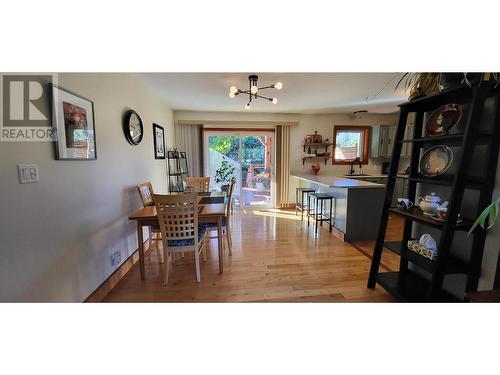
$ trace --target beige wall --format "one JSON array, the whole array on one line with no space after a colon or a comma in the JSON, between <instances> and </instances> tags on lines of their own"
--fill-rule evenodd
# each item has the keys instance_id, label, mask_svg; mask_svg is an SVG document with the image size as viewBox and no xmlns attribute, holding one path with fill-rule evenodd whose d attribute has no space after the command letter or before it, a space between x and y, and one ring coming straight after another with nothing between
<instances>
[{"instance_id":1,"label":"beige wall","mask_svg":"<svg viewBox=\"0 0 500 375\"><path fill-rule=\"evenodd\" d=\"M293 121L298 122L298 126L292 126L291 135L291 155L290 168L292 172L303 172L310 173L312 161L307 161L303 167L302 162L302 158L303 150L302 145L306 136L314 133L315 129L322 135L324 139L328 138L331 141L333 137L333 129L334 125L369 125L371 126L383 124L388 125L393 125L397 124L398 114L372 114L364 116L362 119L354 119L351 114L320 114L316 115L300 114L253 113L227 112L205 112L183 111L175 111L175 120L194 120L259 121ZM332 165L330 160L327 165L321 164L321 173L343 174L347 171L348 167L344 165ZM380 160L370 159L369 164L364 167L366 173L373 174L380 174L381 166ZM290 201L294 200L295 185L296 181L292 178L290 190Z\"/></svg>"},{"instance_id":2,"label":"beige wall","mask_svg":"<svg viewBox=\"0 0 500 375\"><path fill-rule=\"evenodd\" d=\"M302 158L303 150L302 145L306 136L314 133L315 130L325 138L327 138L331 141L333 137L333 129L334 125L369 125L371 126L383 124L388 125L393 125L397 124L398 114L372 114L364 116L362 119L354 119L351 114L320 114L316 115L296 114L258 113L222 112L205 112L183 111L175 111L175 120L200 120L271 121L293 121L298 122L298 126L293 126L291 132L291 142L290 146L292 152L291 171L310 171L311 162L306 162L306 166L302 166ZM330 173L343 173L347 170L347 166L333 166L330 161L327 165L321 164L322 171L326 171ZM370 160L370 164L364 168L373 173L380 173L380 163L375 160Z\"/></svg>"},{"instance_id":3,"label":"beige wall","mask_svg":"<svg viewBox=\"0 0 500 375\"><path fill-rule=\"evenodd\" d=\"M55 161L52 143L20 142L16 143L0 142L0 301L82 301L113 272L110 256L113 250L120 250L122 262L138 247L134 224L127 219L127 213L141 206L135 184L150 178L157 190L166 190L166 162L154 159L152 127L153 122L165 127L167 148L172 148L174 139L173 111L162 101L151 94L140 81L127 74L59 74L59 85L94 101L98 159L94 161ZM142 118L145 130L143 141L139 146L130 146L124 138L121 122L123 112L129 108L136 110ZM16 167L17 163L37 163L40 169L40 183L19 185Z\"/></svg>"}]
</instances>

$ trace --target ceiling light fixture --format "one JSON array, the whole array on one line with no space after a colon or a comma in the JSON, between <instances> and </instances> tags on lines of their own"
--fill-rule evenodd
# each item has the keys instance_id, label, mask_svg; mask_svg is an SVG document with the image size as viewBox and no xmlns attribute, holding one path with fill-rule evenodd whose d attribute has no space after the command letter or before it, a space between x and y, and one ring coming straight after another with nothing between
<instances>
[{"instance_id":1,"label":"ceiling light fixture","mask_svg":"<svg viewBox=\"0 0 500 375\"><path fill-rule=\"evenodd\" d=\"M367 114L367 110L360 110L358 111L354 111L353 113L353 117L356 119L360 119L365 115Z\"/></svg>"},{"instance_id":2,"label":"ceiling light fixture","mask_svg":"<svg viewBox=\"0 0 500 375\"><path fill-rule=\"evenodd\" d=\"M246 104L245 109L250 109L250 105L253 99L261 98L269 101L273 103L273 104L277 104L278 100L277 98L272 98L263 96L259 94L259 91L272 88L279 90L283 88L282 82L278 82L272 85L261 87L260 88L257 86L258 76L256 75L251 75L248 77L249 81L249 90L242 90L233 86L230 87L229 92L229 97L233 98L238 95L243 94L248 95L249 99L248 103Z\"/></svg>"}]
</instances>

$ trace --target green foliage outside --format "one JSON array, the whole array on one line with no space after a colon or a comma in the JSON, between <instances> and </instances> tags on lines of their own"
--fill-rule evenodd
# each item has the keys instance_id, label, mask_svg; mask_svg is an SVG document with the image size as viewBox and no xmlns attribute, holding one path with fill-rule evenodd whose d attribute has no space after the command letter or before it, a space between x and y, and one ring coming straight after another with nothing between
<instances>
[{"instance_id":1,"label":"green foliage outside","mask_svg":"<svg viewBox=\"0 0 500 375\"><path fill-rule=\"evenodd\" d=\"M252 179L253 186L247 187L254 187L257 182L261 182L266 190L270 190L270 174L266 172L264 167L266 154L265 145L265 137L251 136L231 136L226 135L216 136L208 136L209 148L214 150L220 153L229 159L241 164L241 177L244 184L247 180L247 176L250 165L261 165L254 169ZM215 183L228 184L233 176L235 170L231 170L228 162L224 160L221 166L217 171L215 178Z\"/></svg>"},{"instance_id":2,"label":"green foliage outside","mask_svg":"<svg viewBox=\"0 0 500 375\"><path fill-rule=\"evenodd\" d=\"M239 137L235 136L209 136L209 148L214 150L222 154L235 161L239 161L238 149L239 151Z\"/></svg>"},{"instance_id":3,"label":"green foliage outside","mask_svg":"<svg viewBox=\"0 0 500 375\"><path fill-rule=\"evenodd\" d=\"M255 164L264 163L265 155L265 148L263 144L264 140L264 137L250 136L243 136L241 139L241 148L243 164ZM209 136L209 148L214 150L239 163L240 141L240 136ZM258 139L262 139L262 142Z\"/></svg>"},{"instance_id":4,"label":"green foliage outside","mask_svg":"<svg viewBox=\"0 0 500 375\"><path fill-rule=\"evenodd\" d=\"M359 132L339 132L337 135L336 144L340 146L341 147L353 147L360 144L360 139L361 137Z\"/></svg>"}]
</instances>

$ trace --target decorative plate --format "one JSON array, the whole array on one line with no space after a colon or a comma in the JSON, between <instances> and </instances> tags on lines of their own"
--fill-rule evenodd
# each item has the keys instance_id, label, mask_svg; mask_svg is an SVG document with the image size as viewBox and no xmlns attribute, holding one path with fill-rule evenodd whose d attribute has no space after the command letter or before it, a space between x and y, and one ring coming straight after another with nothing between
<instances>
[{"instance_id":1,"label":"decorative plate","mask_svg":"<svg viewBox=\"0 0 500 375\"><path fill-rule=\"evenodd\" d=\"M431 136L438 136L447 134L448 131L460 121L462 113L461 106L457 104L447 104L434 111L429 118L426 123L425 129L426 135Z\"/></svg>"},{"instance_id":2,"label":"decorative plate","mask_svg":"<svg viewBox=\"0 0 500 375\"><path fill-rule=\"evenodd\" d=\"M424 175L429 177L433 177L438 176L446 172L451 165L453 160L453 152L451 148L445 145L437 145L432 147L425 151L420 160L419 164L420 168L420 172Z\"/></svg>"},{"instance_id":3,"label":"decorative plate","mask_svg":"<svg viewBox=\"0 0 500 375\"><path fill-rule=\"evenodd\" d=\"M445 222L446 219L444 218L442 218L437 215L431 215L431 218L439 222ZM458 224L462 222L463 221L461 217L460 218L460 214L457 218L457 219L456 223Z\"/></svg>"}]
</instances>

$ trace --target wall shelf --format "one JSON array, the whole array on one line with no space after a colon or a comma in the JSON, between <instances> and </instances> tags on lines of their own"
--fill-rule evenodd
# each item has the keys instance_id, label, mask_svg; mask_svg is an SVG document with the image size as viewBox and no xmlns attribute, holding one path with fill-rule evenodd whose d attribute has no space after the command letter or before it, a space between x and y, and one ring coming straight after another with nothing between
<instances>
[{"instance_id":1,"label":"wall shelf","mask_svg":"<svg viewBox=\"0 0 500 375\"><path fill-rule=\"evenodd\" d=\"M389 242L385 242L384 246L398 255L403 256L409 261L415 264L428 272L432 272L436 264L436 261L425 257L410 250L403 252L401 251L403 246L403 241L391 241ZM446 267L445 272L446 274L463 273L467 273L469 266L467 262L463 260L456 257L450 256L449 261ZM405 253L407 255L401 255Z\"/></svg>"},{"instance_id":2,"label":"wall shelf","mask_svg":"<svg viewBox=\"0 0 500 375\"><path fill-rule=\"evenodd\" d=\"M307 156L302 158L303 162L303 165L305 165L305 161L307 160L324 159L325 166L326 165L328 160L334 158L331 156Z\"/></svg>"},{"instance_id":3,"label":"wall shelf","mask_svg":"<svg viewBox=\"0 0 500 375\"><path fill-rule=\"evenodd\" d=\"M399 300L405 302L424 302L428 300L427 294L431 281L424 278L411 271L408 270L403 273L397 272L389 272L379 273L376 277L376 281L387 291L393 296ZM443 288L436 297L436 301L443 302L462 302L464 298L460 297L464 282L461 278L451 275L446 277L445 283Z\"/></svg>"},{"instance_id":4,"label":"wall shelf","mask_svg":"<svg viewBox=\"0 0 500 375\"><path fill-rule=\"evenodd\" d=\"M463 138L463 134L455 134L453 135L436 136L430 137L425 137L413 139L405 139L400 142L404 143L440 143L446 141L454 141L456 140L461 141Z\"/></svg>"},{"instance_id":5,"label":"wall shelf","mask_svg":"<svg viewBox=\"0 0 500 375\"><path fill-rule=\"evenodd\" d=\"M306 152L306 148L309 148L309 150L312 148L316 148L323 147L325 148L325 152L327 152L329 146L333 145L333 143L324 142L322 143L304 143L303 146L303 151Z\"/></svg>"},{"instance_id":6,"label":"wall shelf","mask_svg":"<svg viewBox=\"0 0 500 375\"><path fill-rule=\"evenodd\" d=\"M429 177L419 174L417 177L395 176L396 179L408 179L409 181L436 185L452 187L454 182L454 176L450 175L444 175L433 177ZM482 178L469 176L465 180L465 189L483 189L485 181Z\"/></svg>"},{"instance_id":7,"label":"wall shelf","mask_svg":"<svg viewBox=\"0 0 500 375\"><path fill-rule=\"evenodd\" d=\"M407 210L398 208L389 208L389 212L394 213L417 222L429 225L440 229L444 227L445 222L441 222L434 219L430 216L424 214L420 208L416 207L412 207ZM456 230L468 231L474 221L463 218L461 222L456 224Z\"/></svg>"},{"instance_id":8,"label":"wall shelf","mask_svg":"<svg viewBox=\"0 0 500 375\"><path fill-rule=\"evenodd\" d=\"M450 103L464 103L471 102L473 91L471 87L467 85L463 85L458 87L433 94L404 103L400 105L400 108L409 112L428 111L432 111L443 105Z\"/></svg>"},{"instance_id":9,"label":"wall shelf","mask_svg":"<svg viewBox=\"0 0 500 375\"><path fill-rule=\"evenodd\" d=\"M463 142L464 134L448 134L450 135L434 136L429 136L412 139L405 139L399 142L404 144L411 143L409 144L415 143L420 147L425 144L434 144L445 143L448 145L460 146ZM487 144L492 134L483 133L485 134L478 134L477 139L477 144Z\"/></svg>"}]
</instances>

